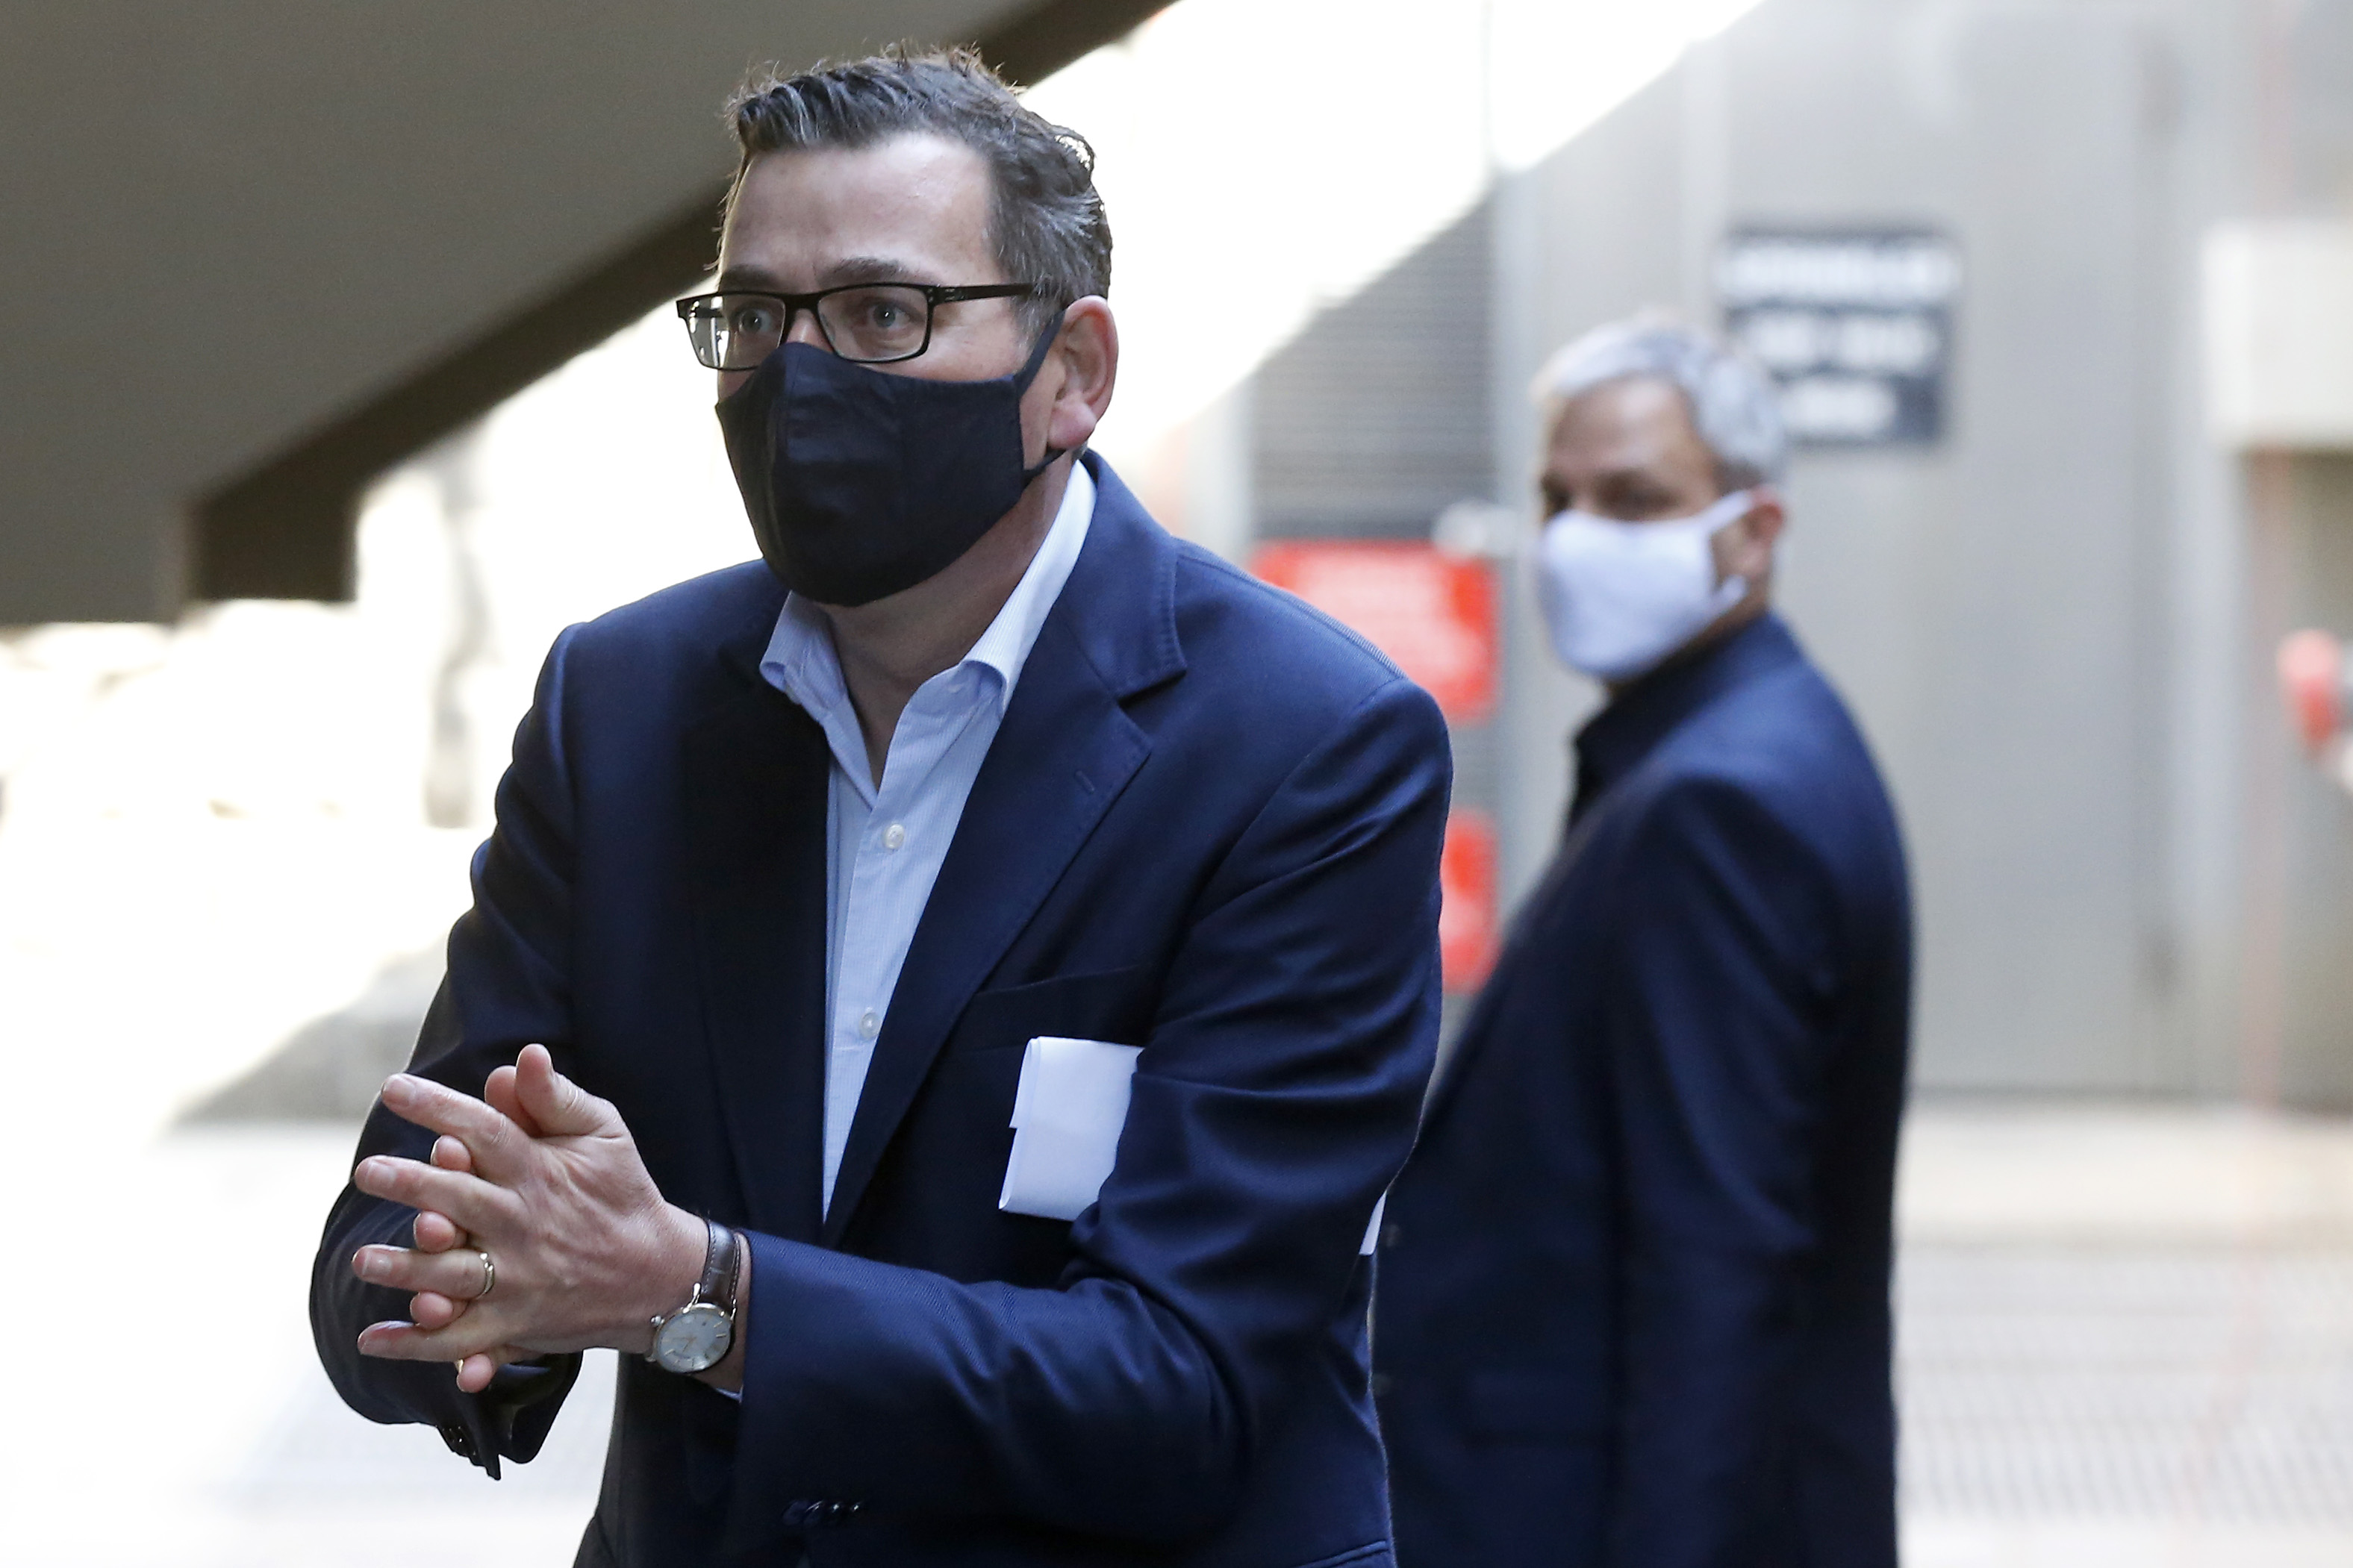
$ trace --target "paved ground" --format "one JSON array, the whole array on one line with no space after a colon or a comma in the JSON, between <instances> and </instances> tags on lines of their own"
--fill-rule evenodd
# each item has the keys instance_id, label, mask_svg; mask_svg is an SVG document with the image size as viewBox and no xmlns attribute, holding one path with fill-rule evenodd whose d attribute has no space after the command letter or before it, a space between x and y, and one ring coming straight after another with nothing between
<instances>
[{"instance_id":1,"label":"paved ground","mask_svg":"<svg viewBox=\"0 0 2353 1568\"><path fill-rule=\"evenodd\" d=\"M50 1181L81 1221L46 1227L1 1264L12 1416L0 1430L0 1561L16 1568L481 1568L568 1564L591 1500L602 1437L592 1399L569 1413L545 1459L495 1485L448 1455L427 1431L373 1427L337 1405L311 1357L302 1307L310 1247L349 1153L348 1131L303 1129L180 1133L113 1156L103 1174ZM102 1295L124 1277L151 1281L162 1293L128 1307ZM100 1250L91 1269L91 1236L128 1244Z\"/></svg>"},{"instance_id":2,"label":"paved ground","mask_svg":"<svg viewBox=\"0 0 2353 1568\"><path fill-rule=\"evenodd\" d=\"M2241 1568L2353 1563L2353 1125L2222 1111L1930 1107L1915 1119L1906 1153L1900 1297L1908 1560L1917 1568L2100 1568L2108 1563Z\"/></svg>"},{"instance_id":3,"label":"paved ground","mask_svg":"<svg viewBox=\"0 0 2353 1568\"><path fill-rule=\"evenodd\" d=\"M2353 1210L2337 1205L2353 1168L2353 1128L2228 1114L1927 1109L1913 1129L1902 1280L1907 1556L1915 1568L2313 1568L2353 1563ZM37 1417L9 1422L0 1452L0 1561L30 1568L376 1565L522 1568L568 1563L600 1464L609 1363L596 1366L540 1460L494 1485L447 1455L428 1432L372 1427L338 1405L313 1364L300 1309L310 1243L347 1156L349 1131L333 1125L186 1129L122 1148L93 1175L47 1160L16 1164L17 1176L72 1194L76 1223L37 1228L6 1261L7 1340L21 1348L10 1405ZM171 1308L132 1310L84 1290L79 1217L96 1214L114 1237L150 1237L125 1252L123 1272L161 1281Z\"/></svg>"}]
</instances>

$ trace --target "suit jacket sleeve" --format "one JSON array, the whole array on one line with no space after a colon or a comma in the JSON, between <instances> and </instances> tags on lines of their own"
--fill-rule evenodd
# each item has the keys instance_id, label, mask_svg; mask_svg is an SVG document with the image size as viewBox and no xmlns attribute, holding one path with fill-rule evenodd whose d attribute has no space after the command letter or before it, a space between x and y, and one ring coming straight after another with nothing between
<instances>
[{"instance_id":1,"label":"suit jacket sleeve","mask_svg":"<svg viewBox=\"0 0 2353 1568\"><path fill-rule=\"evenodd\" d=\"M1780 1397L1790 1375L1798 1273L1818 1241L1812 1173L1838 943L1831 884L1822 863L1751 795L1730 784L1700 779L1672 785L1651 803L1629 843L1618 899L1627 916L1618 934L1604 1019L1621 1152L1624 1272L1610 1563L1647 1568L1693 1568L1754 1562L1759 1517L1768 1507Z\"/></svg>"},{"instance_id":2,"label":"suit jacket sleeve","mask_svg":"<svg viewBox=\"0 0 2353 1568\"><path fill-rule=\"evenodd\" d=\"M473 906L452 930L448 974L426 1022L409 1069L467 1093L479 1093L493 1067L511 1063L523 1044L543 1042L566 1071L571 1026L565 958L570 926L571 795L563 746L564 677L570 631L552 649L497 799L497 829L472 862ZM348 1262L357 1247L373 1242L408 1246L415 1210L369 1196L347 1185L331 1212L314 1264L310 1309L317 1351L337 1391L354 1410L376 1422L431 1424L453 1449L498 1476L500 1457L527 1461L537 1453L578 1370L578 1355L551 1357L535 1365L509 1367L479 1396L460 1394L448 1365L361 1357L354 1346L367 1323L406 1318L406 1295L354 1279ZM434 1135L389 1114L379 1102L364 1124L354 1163L378 1152L427 1159Z\"/></svg>"},{"instance_id":3,"label":"suit jacket sleeve","mask_svg":"<svg viewBox=\"0 0 2353 1568\"><path fill-rule=\"evenodd\" d=\"M1376 1200L1408 1154L1436 1039L1436 874L1450 775L1442 721L1424 693L1393 679L1303 748L1302 758L1208 879L1165 981L1160 1008L1139 1062L1114 1173L1071 1235L1077 1260L1054 1289L965 1282L756 1235L735 1490L739 1500L817 1496L928 1514L1004 1514L1128 1540L1181 1540L1229 1513L1254 1453L1283 1414L1289 1371L1325 1336L1363 1279L1357 1248Z\"/></svg>"}]
</instances>

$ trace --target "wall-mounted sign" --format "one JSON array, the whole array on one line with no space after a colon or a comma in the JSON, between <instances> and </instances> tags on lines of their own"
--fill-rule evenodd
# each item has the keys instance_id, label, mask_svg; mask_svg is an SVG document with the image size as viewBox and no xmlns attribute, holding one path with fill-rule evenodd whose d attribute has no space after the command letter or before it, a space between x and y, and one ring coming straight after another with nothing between
<instances>
[{"instance_id":1,"label":"wall-mounted sign","mask_svg":"<svg viewBox=\"0 0 2353 1568\"><path fill-rule=\"evenodd\" d=\"M1459 995L1475 991L1484 983L1499 953L1500 928L1496 871L1496 835L1492 822L1481 812L1459 806L1450 815L1442 845L1440 874L1441 899L1439 933L1443 989Z\"/></svg>"},{"instance_id":2,"label":"wall-mounted sign","mask_svg":"<svg viewBox=\"0 0 2353 1568\"><path fill-rule=\"evenodd\" d=\"M1411 541L1303 540L1272 542L1258 549L1251 564L1259 577L1294 594L1370 640L1435 700L1451 724L1476 724L1493 716L1499 659L1497 596L1493 570L1486 563ZM1489 817L1458 799L1448 821L1441 854L1440 938L1443 985L1451 994L1475 991L1493 965L1500 939L1495 830Z\"/></svg>"},{"instance_id":3,"label":"wall-mounted sign","mask_svg":"<svg viewBox=\"0 0 2353 1568\"><path fill-rule=\"evenodd\" d=\"M1274 542L1259 549L1252 563L1258 576L1299 596L1366 637L1436 700L1451 722L1479 722L1491 715L1494 701L1497 661L1496 597L1492 572L1484 563L1445 554L1428 543L1388 541L1318 540Z\"/></svg>"},{"instance_id":4,"label":"wall-mounted sign","mask_svg":"<svg viewBox=\"0 0 2353 1568\"><path fill-rule=\"evenodd\" d=\"M1715 282L1727 332L1770 372L1781 392L1783 410L1793 443L1811 447L1862 447L1934 442L1943 435L1954 304L1962 277L1958 248L1946 237L1918 229L1769 230L1735 231L1719 252Z\"/></svg>"}]
</instances>

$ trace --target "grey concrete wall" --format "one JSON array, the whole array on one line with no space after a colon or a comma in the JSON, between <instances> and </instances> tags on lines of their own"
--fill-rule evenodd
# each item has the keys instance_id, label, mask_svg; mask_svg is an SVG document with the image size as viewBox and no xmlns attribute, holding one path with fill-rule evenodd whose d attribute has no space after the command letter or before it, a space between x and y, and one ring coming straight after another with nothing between
<instances>
[{"instance_id":1,"label":"grey concrete wall","mask_svg":"<svg viewBox=\"0 0 2353 1568\"><path fill-rule=\"evenodd\" d=\"M2234 489L2197 427L2189 270L2197 233L2233 176L2243 71L2231 23L2198 5L1772 0L1525 178L1538 332L1546 347L1644 304L1714 318L1705 264L1728 226L1932 226L1956 237L1965 258L1947 433L1934 448L1801 455L1789 484L1793 525L1782 598L1795 626L1854 705L1891 777L1914 853L1921 933L1919 1072L1925 1085L1950 1089L2187 1092L2234 1082L2238 748L2245 714ZM1549 834L1562 778L1558 740L1591 693L1543 669L1542 649L1521 637L1510 744L1517 847Z\"/></svg>"}]
</instances>

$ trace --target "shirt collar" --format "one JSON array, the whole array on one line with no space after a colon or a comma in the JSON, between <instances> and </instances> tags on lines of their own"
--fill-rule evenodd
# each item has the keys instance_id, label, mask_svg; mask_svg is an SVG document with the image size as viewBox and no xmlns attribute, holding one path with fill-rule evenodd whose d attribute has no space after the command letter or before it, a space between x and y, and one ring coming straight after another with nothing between
<instances>
[{"instance_id":1,"label":"shirt collar","mask_svg":"<svg viewBox=\"0 0 2353 1568\"><path fill-rule=\"evenodd\" d=\"M1779 617L1768 612L1746 626L1643 676L1620 691L1576 736L1577 778L1571 821L1580 816L1605 789L1630 772L1683 721L1725 691L1802 656L1794 638Z\"/></svg>"},{"instance_id":2,"label":"shirt collar","mask_svg":"<svg viewBox=\"0 0 2353 1568\"><path fill-rule=\"evenodd\" d=\"M1026 661L1083 547L1094 510L1096 488L1083 463L1073 463L1054 521L1015 589L958 667L976 664L996 672L999 712L1008 703ZM788 593L760 666L762 676L820 721L849 700L828 620L812 602Z\"/></svg>"}]
</instances>

